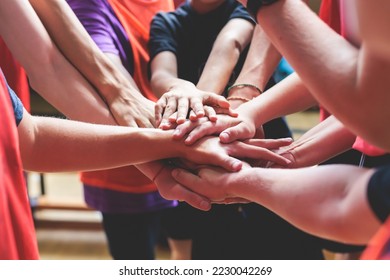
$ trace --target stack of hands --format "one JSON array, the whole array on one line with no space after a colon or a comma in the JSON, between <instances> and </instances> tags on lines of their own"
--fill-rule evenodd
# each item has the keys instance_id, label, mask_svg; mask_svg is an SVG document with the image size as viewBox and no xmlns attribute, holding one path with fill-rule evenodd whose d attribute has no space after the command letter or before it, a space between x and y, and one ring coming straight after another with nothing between
<instances>
[{"instance_id":1,"label":"stack of hands","mask_svg":"<svg viewBox=\"0 0 390 280\"><path fill-rule=\"evenodd\" d=\"M202 210L209 210L212 203L245 203L249 201L244 198L238 197L236 190L240 188L245 188L246 181L251 177L250 169L254 167L287 167L293 162L286 152L287 148L292 142L292 138L270 139L264 139L258 138L262 129L256 126L249 110L245 110L245 103L235 111L231 110L229 104L224 97L213 93L206 93L202 96L195 98L178 93L168 92L163 95L155 105L156 125L161 129L167 130L174 129L173 138L184 143L188 148L181 158L164 161L164 166L154 178L160 192L165 198L183 200L195 207Z\"/></svg>"}]
</instances>

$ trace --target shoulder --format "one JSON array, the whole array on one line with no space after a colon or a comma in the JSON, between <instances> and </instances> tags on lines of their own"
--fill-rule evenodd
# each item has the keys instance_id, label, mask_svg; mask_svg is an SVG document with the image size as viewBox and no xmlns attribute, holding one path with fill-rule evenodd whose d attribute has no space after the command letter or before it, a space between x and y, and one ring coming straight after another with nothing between
<instances>
[{"instance_id":1,"label":"shoulder","mask_svg":"<svg viewBox=\"0 0 390 280\"><path fill-rule=\"evenodd\" d=\"M155 15L152 21L152 25L163 25L169 27L176 27L176 28L183 24L183 21L187 20L188 18L191 14L191 10L187 2L174 11L168 12L160 12Z\"/></svg>"},{"instance_id":2,"label":"shoulder","mask_svg":"<svg viewBox=\"0 0 390 280\"><path fill-rule=\"evenodd\" d=\"M231 1L229 0L229 6L231 10L231 14L230 19L236 18L240 18L245 19L254 23L256 23L255 22L251 16L249 14L247 10L243 5L236 1L235 0Z\"/></svg>"},{"instance_id":3,"label":"shoulder","mask_svg":"<svg viewBox=\"0 0 390 280\"><path fill-rule=\"evenodd\" d=\"M66 0L69 5L75 12L92 15L97 15L95 14L101 13L103 14L107 12L111 12L112 11L111 6L107 0Z\"/></svg>"}]
</instances>

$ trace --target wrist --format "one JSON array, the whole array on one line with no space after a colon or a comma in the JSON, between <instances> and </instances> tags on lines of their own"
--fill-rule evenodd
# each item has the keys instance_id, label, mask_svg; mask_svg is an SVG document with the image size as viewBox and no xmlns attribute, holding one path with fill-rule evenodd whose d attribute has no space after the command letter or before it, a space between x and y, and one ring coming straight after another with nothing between
<instances>
[{"instance_id":1,"label":"wrist","mask_svg":"<svg viewBox=\"0 0 390 280\"><path fill-rule=\"evenodd\" d=\"M262 89L260 89L257 85L249 83L237 83L230 86L227 90L228 99L229 97L236 98L240 97L243 98L250 100L258 96L263 93Z\"/></svg>"},{"instance_id":2,"label":"wrist","mask_svg":"<svg viewBox=\"0 0 390 280\"><path fill-rule=\"evenodd\" d=\"M238 114L238 117L244 121L245 123L253 125L254 127L258 127L257 124L258 124L258 120L256 119L258 115L257 109L254 103L255 102L245 102L247 103L243 103L235 110Z\"/></svg>"},{"instance_id":3,"label":"wrist","mask_svg":"<svg viewBox=\"0 0 390 280\"><path fill-rule=\"evenodd\" d=\"M105 94L103 94L103 98L109 106L117 101L122 102L125 104L129 104L135 102L135 101L142 102L147 99L139 92L139 91L134 88L122 87L118 87L112 88L112 87L107 89Z\"/></svg>"},{"instance_id":4,"label":"wrist","mask_svg":"<svg viewBox=\"0 0 390 280\"><path fill-rule=\"evenodd\" d=\"M173 134L174 130L169 130L153 129L155 128L150 129L142 129L140 135L145 135L144 139L141 139L141 141L145 141L145 143L152 143L152 145L148 146L146 152L154 153L156 159L162 159L180 157L183 152L182 152L184 144L182 140L173 140Z\"/></svg>"},{"instance_id":5,"label":"wrist","mask_svg":"<svg viewBox=\"0 0 390 280\"><path fill-rule=\"evenodd\" d=\"M162 164L161 166L153 176L151 180L151 181L155 183L160 174L162 173L165 168L166 167Z\"/></svg>"},{"instance_id":6,"label":"wrist","mask_svg":"<svg viewBox=\"0 0 390 280\"><path fill-rule=\"evenodd\" d=\"M251 171L247 172L249 170L254 170L251 168L246 168L234 173L231 173L230 177L226 184L223 185L224 191L229 197L242 197L242 195L246 194L248 179L251 175Z\"/></svg>"},{"instance_id":7,"label":"wrist","mask_svg":"<svg viewBox=\"0 0 390 280\"><path fill-rule=\"evenodd\" d=\"M195 84L192 83L192 82L177 78L174 78L169 84L169 85L166 90L166 92L172 91L177 89L178 90L182 91L187 88L188 90L188 88L192 89L196 88Z\"/></svg>"},{"instance_id":8,"label":"wrist","mask_svg":"<svg viewBox=\"0 0 390 280\"><path fill-rule=\"evenodd\" d=\"M247 102L248 101L244 101L240 99L232 99L228 100L228 101L230 105L230 108L234 110L241 106L243 104Z\"/></svg>"},{"instance_id":9,"label":"wrist","mask_svg":"<svg viewBox=\"0 0 390 280\"><path fill-rule=\"evenodd\" d=\"M250 101L260 95L261 90L256 87L248 86L233 86L228 89L228 95L227 100L231 103L237 107L242 104Z\"/></svg>"}]
</instances>

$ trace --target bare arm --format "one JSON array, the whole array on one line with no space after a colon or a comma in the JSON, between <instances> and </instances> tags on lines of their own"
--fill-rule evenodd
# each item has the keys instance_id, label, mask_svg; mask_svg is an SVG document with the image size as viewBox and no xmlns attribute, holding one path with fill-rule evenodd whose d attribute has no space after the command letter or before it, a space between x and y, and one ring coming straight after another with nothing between
<instances>
[{"instance_id":1,"label":"bare arm","mask_svg":"<svg viewBox=\"0 0 390 280\"><path fill-rule=\"evenodd\" d=\"M231 75L244 48L249 44L253 31L253 24L247 20L239 18L235 18L230 20L222 29L217 36L202 73L196 86L197 90L193 89L193 84L178 78L176 55L170 52L164 52L160 53L153 59L151 64L152 74L152 85L156 94L160 96L164 94L158 103L157 107L156 116L159 120L162 111L165 110L163 118L165 120L177 110L177 114L171 118L171 121L177 121L178 124L183 123L191 109L195 112L190 117L194 119L202 117L206 114L212 121L216 121L216 112L212 106L215 105L226 109L228 105L227 101L222 98L219 99L212 93L223 94ZM224 112L232 115L232 112L223 110L218 110L219 113ZM183 92L187 89L187 95ZM207 106L202 105L211 105L211 107Z\"/></svg>"},{"instance_id":2,"label":"bare arm","mask_svg":"<svg viewBox=\"0 0 390 280\"><path fill-rule=\"evenodd\" d=\"M52 42L47 32L27 0L16 0L14 1L1 1L0 6L0 31L1 35L15 56L25 69L29 78L31 85L46 99L60 111L70 118L75 119L92 122L109 122L114 125L115 122L104 102L89 84L79 73L62 55L57 48ZM73 106L77 104L81 106Z\"/></svg>"},{"instance_id":3,"label":"bare arm","mask_svg":"<svg viewBox=\"0 0 390 280\"><path fill-rule=\"evenodd\" d=\"M278 51L273 47L265 33L259 25L256 25L251 42L251 44L245 62L241 71L234 84L251 84L256 86L263 92L281 57ZM260 94L254 87L235 87L230 90L228 94L229 97L233 97L231 103L233 107L237 107L243 103L246 99L250 100L256 97ZM243 98L241 100L237 97Z\"/></svg>"},{"instance_id":4,"label":"bare arm","mask_svg":"<svg viewBox=\"0 0 390 280\"><path fill-rule=\"evenodd\" d=\"M160 127L165 128L171 128L169 117L177 111L178 111L177 123L182 123L185 121L188 111L189 106L193 109L197 117L201 117L205 115L203 104L210 105L218 105L225 108L229 106L228 102L222 97L217 95L217 94L197 89L194 84L188 81L178 78L177 67L177 59L174 53L168 51L164 51L155 56L151 63L151 83L153 90L157 96L162 96L156 104L156 119L157 123L161 123Z\"/></svg>"},{"instance_id":5,"label":"bare arm","mask_svg":"<svg viewBox=\"0 0 390 280\"><path fill-rule=\"evenodd\" d=\"M356 138L356 136L352 133L341 123L333 116L331 116L326 119L305 133L296 141L289 146L281 149L280 154L291 160L293 162L287 166L289 168L295 168L313 166L325 161L351 148Z\"/></svg>"},{"instance_id":6,"label":"bare arm","mask_svg":"<svg viewBox=\"0 0 390 280\"><path fill-rule=\"evenodd\" d=\"M105 56L96 45L84 28L68 5L65 0L50 0L46 1L36 0L29 0L42 21L57 46L64 54L67 58L87 79L97 90L101 96L107 103L118 124L125 125L147 127L153 127L154 119L154 104L142 96L132 78L123 66L120 60L108 54Z\"/></svg>"},{"instance_id":7,"label":"bare arm","mask_svg":"<svg viewBox=\"0 0 390 280\"><path fill-rule=\"evenodd\" d=\"M24 116L18 128L22 160L25 168L29 170L44 172L91 170L111 168L131 164L135 164L168 158L182 158L198 164L208 164L222 167L230 171L238 171L242 166L242 161L233 157L248 158L259 158L266 152L273 153L266 148L276 146L290 144L289 140L284 139L243 143L238 141L228 144L222 144L217 137L206 137L194 145L190 147L179 141L173 139L173 130L167 131L155 129L100 125L45 117L34 117L24 110ZM280 157L282 163L286 160Z\"/></svg>"},{"instance_id":8,"label":"bare arm","mask_svg":"<svg viewBox=\"0 0 390 280\"><path fill-rule=\"evenodd\" d=\"M221 144L217 138L205 138L196 145L191 147L186 146L182 141L176 141L172 139L173 131L166 131L155 129L147 129L99 125L45 117L34 117L24 110L24 116L18 128L22 160L26 169L31 170L45 172L89 170L103 169L167 158L181 157L194 162L203 164L219 165L231 171L239 170L242 166L241 161L227 155L255 158L258 151L262 153L264 149L248 144L237 142L231 145Z\"/></svg>"},{"instance_id":9,"label":"bare arm","mask_svg":"<svg viewBox=\"0 0 390 280\"><path fill-rule=\"evenodd\" d=\"M215 41L197 85L198 88L207 91L214 92L218 94L223 94L227 84L243 50L247 47L252 37L254 27L252 23L243 19L237 18L229 21L223 28L218 35Z\"/></svg>"},{"instance_id":10,"label":"bare arm","mask_svg":"<svg viewBox=\"0 0 390 280\"><path fill-rule=\"evenodd\" d=\"M215 201L222 201L227 198L239 197L253 201L266 207L299 228L310 233L325 238L355 244L366 244L379 227L380 222L372 211L367 200L366 190L368 182L374 171L366 169L344 165L334 165L309 168L304 168L287 170L283 169L244 169L237 173L226 173L220 170L204 169L199 172L199 177L182 170L176 170L173 174L177 181L187 187Z\"/></svg>"},{"instance_id":11,"label":"bare arm","mask_svg":"<svg viewBox=\"0 0 390 280\"><path fill-rule=\"evenodd\" d=\"M296 74L294 73L265 92L252 100L241 105L235 110L239 114L238 118L221 117L215 122L205 122L199 125L195 125L188 122L177 127L175 135L178 139L189 133L186 142L190 145L205 135L220 134L221 141L226 142L234 141L238 139L248 139L254 137L257 128L266 122L278 117L289 114L309 108L316 104L315 100Z\"/></svg>"},{"instance_id":12,"label":"bare arm","mask_svg":"<svg viewBox=\"0 0 390 280\"><path fill-rule=\"evenodd\" d=\"M27 1L17 0L15 1L1 1L0 6L0 21L0 32L13 52L26 69L32 84L45 98L64 114L70 118L88 122L109 124L114 125L116 121L101 98L90 85L60 53L54 44L37 16ZM187 195L187 190L176 187L174 195L179 199L185 200L195 207L202 208L200 197L193 194ZM33 162L28 163L25 153L24 155L27 166L32 166L36 169L49 171L66 169L71 170L78 169L71 162L67 162L68 166L55 166L51 167L46 165L40 166ZM156 162L136 166L141 170L152 180L155 175L162 167L161 163ZM168 183L169 177L163 183L157 182L160 192L165 193L173 187ZM61 150L61 147L49 154L54 156ZM86 53L87 58L95 57L89 53ZM45 1L38 1L44 8ZM96 70L99 74L103 68ZM100 169L105 165L101 162ZM87 44L87 48L93 46ZM32 137L23 139L35 139ZM31 131L27 134L31 136Z\"/></svg>"},{"instance_id":13,"label":"bare arm","mask_svg":"<svg viewBox=\"0 0 390 280\"><path fill-rule=\"evenodd\" d=\"M299 1L293 0L282 0L259 10L257 19L273 43L283 54L291 64L316 99L341 121L347 125L354 133L361 136L385 149L389 149L390 130L385 130L383 120L389 119L389 110L383 109L383 104L390 104L390 97L387 93L389 86L390 62L380 50L384 42L389 42L389 36L382 26L388 26L390 19L386 15L390 9L389 3L383 0L373 3L364 3L360 0L360 17L363 21L362 45L360 49L352 45L332 30L324 23L305 5ZM377 36L382 39L377 43L373 43L372 36ZM375 14L375 20L370 19L367 13ZM369 35L371 31L375 35Z\"/></svg>"}]
</instances>

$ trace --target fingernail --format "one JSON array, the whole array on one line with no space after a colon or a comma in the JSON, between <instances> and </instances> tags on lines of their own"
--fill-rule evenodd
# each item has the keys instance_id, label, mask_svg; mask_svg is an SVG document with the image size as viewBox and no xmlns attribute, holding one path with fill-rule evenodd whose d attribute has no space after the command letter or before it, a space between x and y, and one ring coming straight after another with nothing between
<instances>
[{"instance_id":1,"label":"fingernail","mask_svg":"<svg viewBox=\"0 0 390 280\"><path fill-rule=\"evenodd\" d=\"M178 176L179 172L177 169L173 169L175 170L172 170L171 175L174 177Z\"/></svg>"},{"instance_id":2,"label":"fingernail","mask_svg":"<svg viewBox=\"0 0 390 280\"><path fill-rule=\"evenodd\" d=\"M173 136L179 136L180 135L180 131L179 130L175 130L173 134Z\"/></svg>"},{"instance_id":3,"label":"fingernail","mask_svg":"<svg viewBox=\"0 0 390 280\"><path fill-rule=\"evenodd\" d=\"M201 209L205 211L209 210L211 208L211 204L208 202L203 200L202 202L201 200L200 207Z\"/></svg>"},{"instance_id":4,"label":"fingernail","mask_svg":"<svg viewBox=\"0 0 390 280\"><path fill-rule=\"evenodd\" d=\"M237 171L241 169L242 167L242 162L240 161L234 161L232 165L233 170Z\"/></svg>"},{"instance_id":5,"label":"fingernail","mask_svg":"<svg viewBox=\"0 0 390 280\"><path fill-rule=\"evenodd\" d=\"M168 129L170 126L171 125L167 122L163 123L162 122L161 127L164 129Z\"/></svg>"},{"instance_id":6,"label":"fingernail","mask_svg":"<svg viewBox=\"0 0 390 280\"><path fill-rule=\"evenodd\" d=\"M196 116L199 118L203 117L205 114L203 111L200 111L196 113Z\"/></svg>"},{"instance_id":7,"label":"fingernail","mask_svg":"<svg viewBox=\"0 0 390 280\"><path fill-rule=\"evenodd\" d=\"M186 138L184 142L186 145L190 145L192 142L191 143L192 139L188 137L189 138Z\"/></svg>"},{"instance_id":8,"label":"fingernail","mask_svg":"<svg viewBox=\"0 0 390 280\"><path fill-rule=\"evenodd\" d=\"M229 137L227 133L226 132L222 132L219 136L221 141L223 141L223 142L228 140Z\"/></svg>"}]
</instances>

